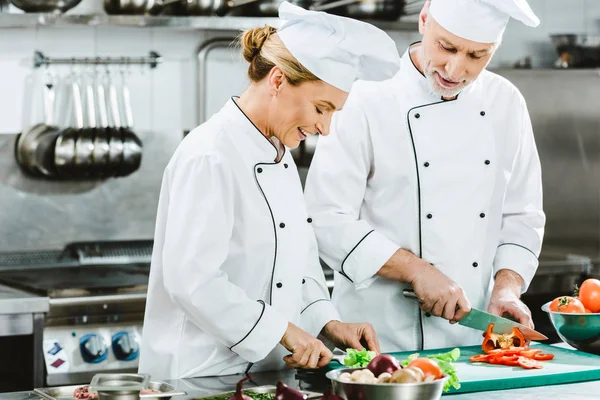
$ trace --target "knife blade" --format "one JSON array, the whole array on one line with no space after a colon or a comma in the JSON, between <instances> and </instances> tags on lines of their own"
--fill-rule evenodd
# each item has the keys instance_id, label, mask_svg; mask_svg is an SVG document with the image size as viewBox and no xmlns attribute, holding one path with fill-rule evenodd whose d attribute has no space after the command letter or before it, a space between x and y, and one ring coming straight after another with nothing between
<instances>
[{"instance_id":1,"label":"knife blade","mask_svg":"<svg viewBox=\"0 0 600 400\"><path fill-rule=\"evenodd\" d=\"M511 332L513 328L517 328L522 332L525 340L540 341L549 339L545 335L517 322L476 309L472 308L470 312L457 323L459 324L474 329L482 331L486 331L490 323L494 324L493 332L497 334L507 334ZM403 293L405 297L419 300L416 294L412 290L404 289Z\"/></svg>"}]
</instances>

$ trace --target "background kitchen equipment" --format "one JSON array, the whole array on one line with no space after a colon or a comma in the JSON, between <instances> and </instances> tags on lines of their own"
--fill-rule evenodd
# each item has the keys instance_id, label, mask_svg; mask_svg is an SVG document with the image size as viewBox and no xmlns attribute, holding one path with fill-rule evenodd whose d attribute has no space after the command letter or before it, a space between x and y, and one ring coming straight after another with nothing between
<instances>
[{"instance_id":1,"label":"background kitchen equipment","mask_svg":"<svg viewBox=\"0 0 600 400\"><path fill-rule=\"evenodd\" d=\"M395 21L403 15L409 16L419 13L424 3L423 0L335 0L331 1L316 1L310 8L314 10L326 11L330 13L357 19L384 20Z\"/></svg>"},{"instance_id":2,"label":"background kitchen equipment","mask_svg":"<svg viewBox=\"0 0 600 400\"><path fill-rule=\"evenodd\" d=\"M168 15L191 16L208 16L212 15L223 16L233 9L252 2L265 0L104 0L104 6L105 10L108 14L123 15L156 15L163 14Z\"/></svg>"},{"instance_id":3,"label":"background kitchen equipment","mask_svg":"<svg viewBox=\"0 0 600 400\"><path fill-rule=\"evenodd\" d=\"M100 79L98 69L89 70L85 73L76 74L73 69L60 86L67 93L60 97L63 101L58 105L59 111L70 110L75 122L68 117L64 118L65 124L60 128L52 124L54 113L54 100L56 84L43 83L44 95L44 123L37 124L24 130L15 140L15 154L17 162L26 172L34 176L52 179L94 179L110 177L124 177L134 172L141 166L142 152L142 143L133 130L133 115L126 75L130 72L125 70L125 64L135 63L144 65L145 59L137 60L121 59L117 62L122 64L119 83L111 74L108 65L115 60L97 58L93 60L84 59L83 64L95 66L101 64L106 65L105 79ZM48 59L41 54L36 54L36 65L64 64L69 61ZM150 62L155 66L160 57L155 53L151 53ZM106 112L106 90L109 94L110 114ZM125 125L121 124L121 109L125 112ZM109 128L108 116L113 120ZM98 115L102 126L97 126ZM74 65L78 60L69 60ZM84 127L84 114L87 125ZM85 114L83 108L85 102Z\"/></svg>"},{"instance_id":4,"label":"background kitchen equipment","mask_svg":"<svg viewBox=\"0 0 600 400\"><path fill-rule=\"evenodd\" d=\"M554 34L550 36L559 57L555 63L555 67L560 68L595 68L600 66L600 35L574 34Z\"/></svg>"},{"instance_id":5,"label":"background kitchen equipment","mask_svg":"<svg viewBox=\"0 0 600 400\"><path fill-rule=\"evenodd\" d=\"M27 13L63 13L77 6L82 0L11 0L13 5Z\"/></svg>"}]
</instances>

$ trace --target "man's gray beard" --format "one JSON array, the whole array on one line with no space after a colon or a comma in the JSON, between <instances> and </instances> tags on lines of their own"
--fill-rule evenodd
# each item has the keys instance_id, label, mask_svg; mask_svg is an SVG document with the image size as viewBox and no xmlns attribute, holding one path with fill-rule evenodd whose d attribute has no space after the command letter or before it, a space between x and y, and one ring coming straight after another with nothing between
<instances>
[{"instance_id":1,"label":"man's gray beard","mask_svg":"<svg viewBox=\"0 0 600 400\"><path fill-rule=\"evenodd\" d=\"M451 89L445 89L441 87L436 80L433 73L425 72L425 75L429 83L430 88L433 94L441 96L445 98L451 98L456 96L470 84L470 82L465 82L460 84L457 88Z\"/></svg>"}]
</instances>

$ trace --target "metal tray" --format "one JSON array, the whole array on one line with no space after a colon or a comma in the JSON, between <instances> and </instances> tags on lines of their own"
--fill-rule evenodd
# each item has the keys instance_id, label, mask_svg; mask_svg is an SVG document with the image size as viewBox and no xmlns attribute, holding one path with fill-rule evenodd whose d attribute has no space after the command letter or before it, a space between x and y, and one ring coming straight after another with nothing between
<instances>
[{"instance_id":1,"label":"metal tray","mask_svg":"<svg viewBox=\"0 0 600 400\"><path fill-rule=\"evenodd\" d=\"M74 385L72 386L66 386L47 388L37 388L33 391L38 395L49 400L74 400L73 396L75 389L86 385ZM158 393L146 394L141 394L139 398L143 399L160 398L165 400L170 398L173 396L177 396L186 395L187 393L183 391L175 391L175 388L171 385L165 382L150 381L148 385L148 389L153 389L158 391Z\"/></svg>"},{"instance_id":2,"label":"metal tray","mask_svg":"<svg viewBox=\"0 0 600 400\"><path fill-rule=\"evenodd\" d=\"M242 390L245 392L253 392L263 394L272 394L274 398L276 391L276 386L270 385L263 386L251 387L246 387ZM223 396L232 395L235 391L227 391L229 392L224 392L206 396L195 398L195 400L209 400L214 398ZM307 399L320 399L323 395L319 393L303 390L298 390L307 396Z\"/></svg>"}]
</instances>

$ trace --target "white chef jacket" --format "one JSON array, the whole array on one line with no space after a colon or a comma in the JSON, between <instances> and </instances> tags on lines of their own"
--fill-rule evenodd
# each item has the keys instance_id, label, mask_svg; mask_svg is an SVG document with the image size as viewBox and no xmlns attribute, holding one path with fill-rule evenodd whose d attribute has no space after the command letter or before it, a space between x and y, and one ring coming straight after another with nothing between
<instances>
[{"instance_id":1,"label":"white chef jacket","mask_svg":"<svg viewBox=\"0 0 600 400\"><path fill-rule=\"evenodd\" d=\"M297 168L287 149L279 162L275 162L277 150L230 99L221 111L193 131L182 141L165 170L159 202L141 350L139 371L160 379L221 375L243 373L254 362L253 371L284 368L282 358L290 352L278 344L290 321L316 336L328 321L341 319L331 303L320 263L310 217L307 213Z\"/></svg>"},{"instance_id":2,"label":"white chef jacket","mask_svg":"<svg viewBox=\"0 0 600 400\"><path fill-rule=\"evenodd\" d=\"M481 344L481 332L423 314L414 299L405 299L401 291L410 285L375 276L377 272L399 248L407 249L431 263L463 288L473 307L483 309L488 305L495 273L503 269L515 270L524 280L526 290L537 268L545 221L542 205L541 168L525 100L514 85L503 78L486 70L453 101L444 101L432 91L427 80L413 64L407 51L403 57L400 71L393 79L383 82L358 82L353 88L344 109L334 117L331 136L320 137L307 179L305 195L323 260L336 271L333 301L345 322L366 321L373 323L384 351L410 350Z\"/></svg>"}]
</instances>

